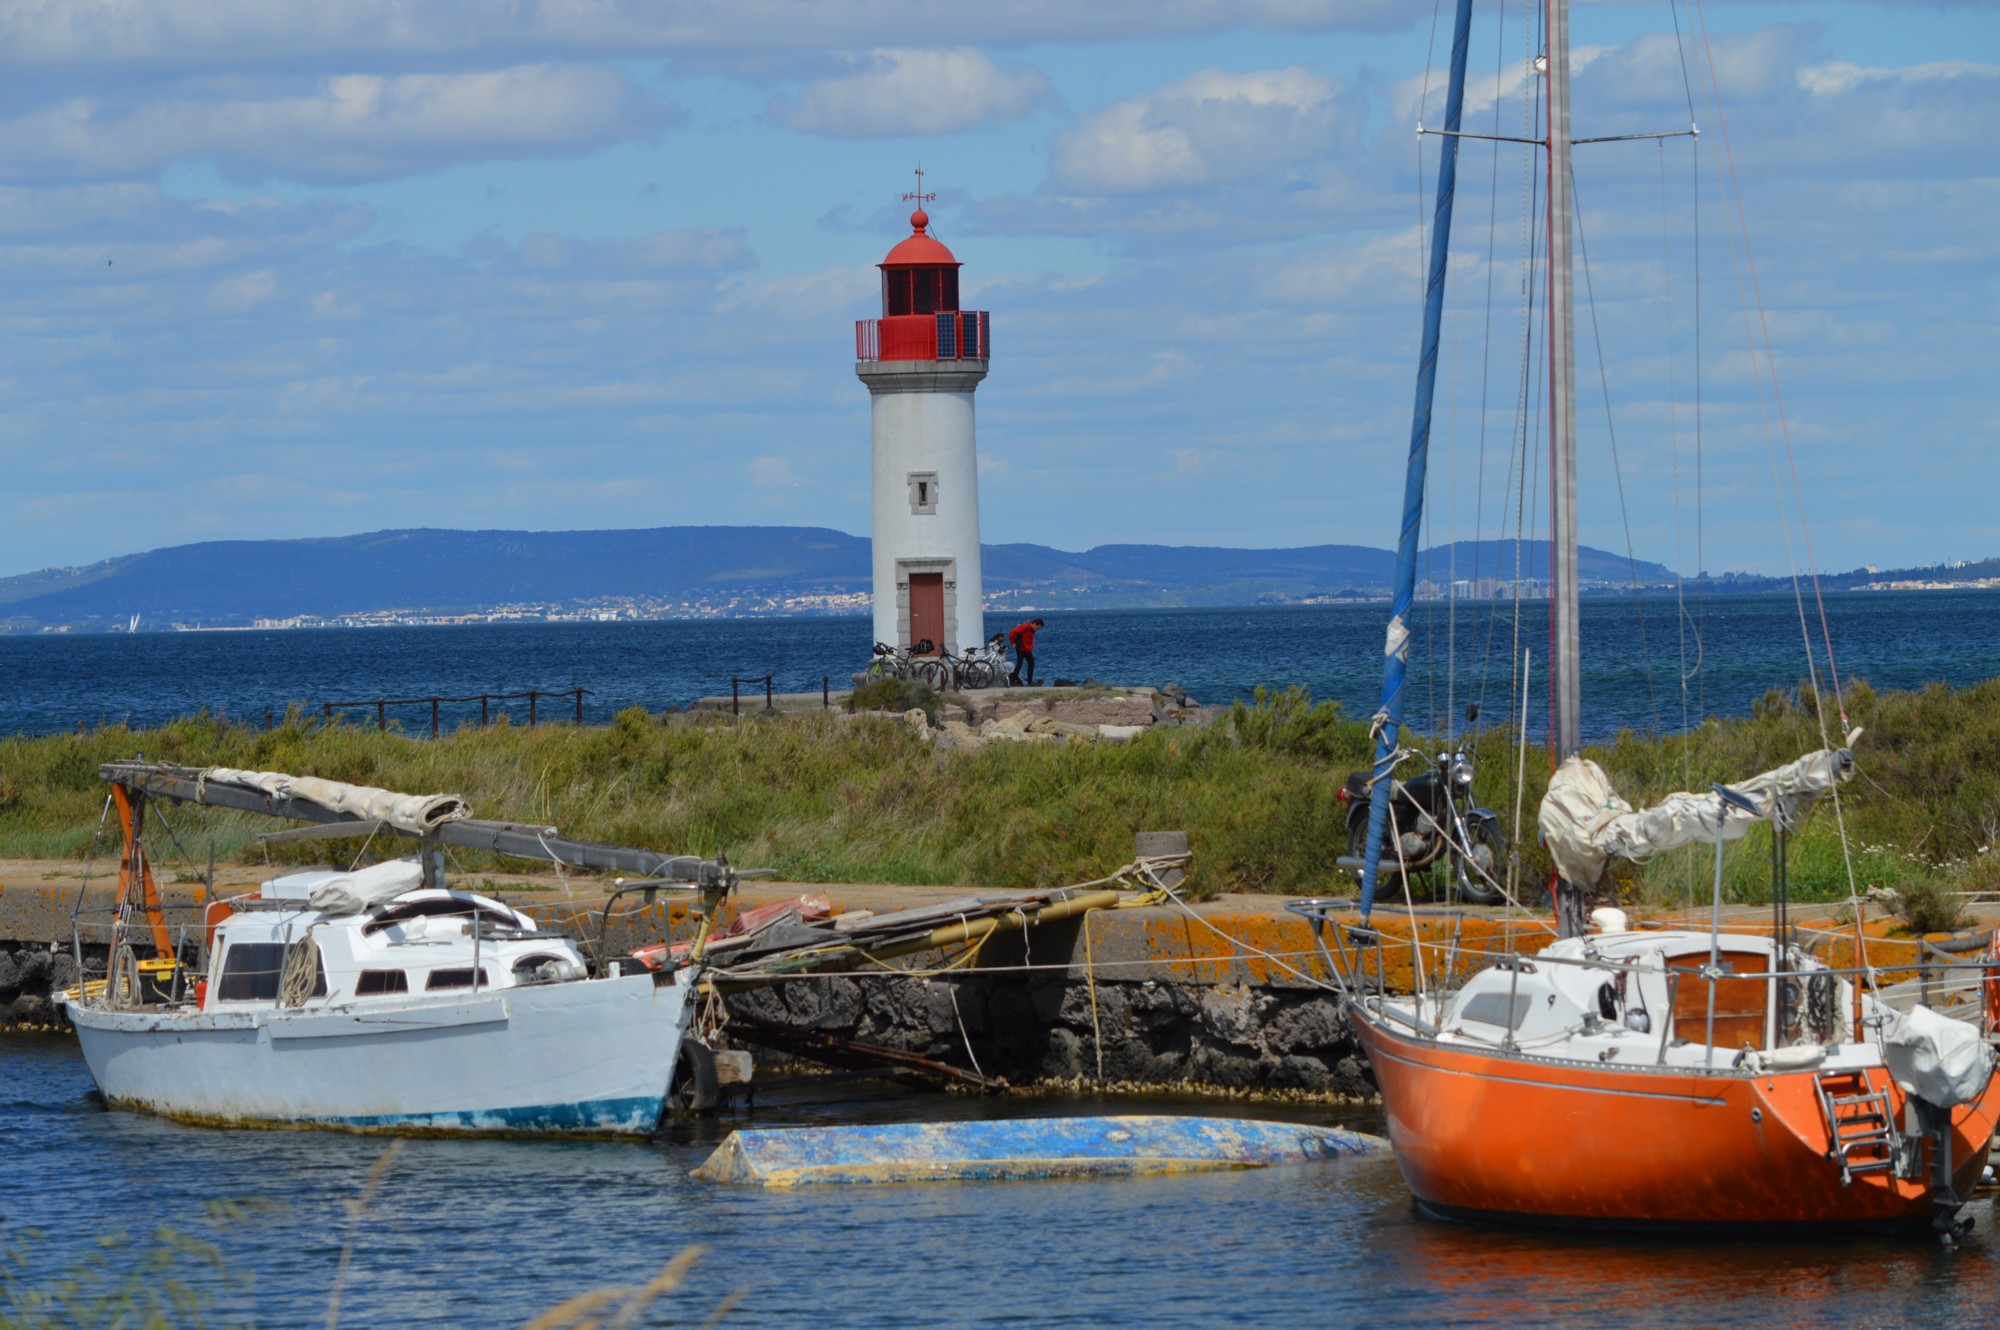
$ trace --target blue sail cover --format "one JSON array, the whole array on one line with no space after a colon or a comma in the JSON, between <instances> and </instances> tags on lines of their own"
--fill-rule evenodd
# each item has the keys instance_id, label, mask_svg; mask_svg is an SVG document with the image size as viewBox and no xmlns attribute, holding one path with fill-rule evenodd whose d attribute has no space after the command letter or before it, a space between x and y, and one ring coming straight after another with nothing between
<instances>
[{"instance_id":1,"label":"blue sail cover","mask_svg":"<svg viewBox=\"0 0 2000 1330\"><path fill-rule=\"evenodd\" d=\"M1377 741L1360 907L1364 923L1372 913L1394 779L1392 758L1396 750L1403 709L1408 645L1408 617L1413 600L1426 482L1428 453L1442 318L1469 41L1472 0L1457 0L1450 70L1427 281L1422 342L1390 622L1386 641L1383 699L1375 721Z\"/></svg>"}]
</instances>

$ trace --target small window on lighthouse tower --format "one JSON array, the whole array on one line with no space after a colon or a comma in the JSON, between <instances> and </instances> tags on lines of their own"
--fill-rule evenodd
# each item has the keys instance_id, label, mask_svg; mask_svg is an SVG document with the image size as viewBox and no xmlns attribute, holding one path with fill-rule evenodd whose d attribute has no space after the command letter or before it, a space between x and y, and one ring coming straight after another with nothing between
<instances>
[{"instance_id":1,"label":"small window on lighthouse tower","mask_svg":"<svg viewBox=\"0 0 2000 1330\"><path fill-rule=\"evenodd\" d=\"M913 515L935 514L937 501L937 472L913 472L908 474L909 499Z\"/></svg>"}]
</instances>

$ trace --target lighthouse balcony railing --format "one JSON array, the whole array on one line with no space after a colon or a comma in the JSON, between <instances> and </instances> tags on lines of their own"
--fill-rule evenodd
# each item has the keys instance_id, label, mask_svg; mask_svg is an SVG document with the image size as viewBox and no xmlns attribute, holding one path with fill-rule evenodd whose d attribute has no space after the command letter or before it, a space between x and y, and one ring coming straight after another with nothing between
<instances>
[{"instance_id":1,"label":"lighthouse balcony railing","mask_svg":"<svg viewBox=\"0 0 2000 1330\"><path fill-rule=\"evenodd\" d=\"M856 323L856 361L865 362L912 360L984 360L990 358L990 314L984 311L950 311L931 314L860 320Z\"/></svg>"}]
</instances>

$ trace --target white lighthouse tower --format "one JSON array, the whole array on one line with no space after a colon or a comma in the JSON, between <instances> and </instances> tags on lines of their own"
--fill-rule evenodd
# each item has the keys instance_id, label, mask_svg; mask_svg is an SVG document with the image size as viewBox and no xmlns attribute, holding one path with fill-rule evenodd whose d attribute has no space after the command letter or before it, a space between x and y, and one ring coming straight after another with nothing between
<instances>
[{"instance_id":1,"label":"white lighthouse tower","mask_svg":"<svg viewBox=\"0 0 2000 1330\"><path fill-rule=\"evenodd\" d=\"M856 323L856 373L872 397L872 471L873 623L876 640L904 648L928 639L944 651L963 652L984 640L984 621L973 393L989 368L989 315L959 309L959 263L949 249L929 234L920 171L911 234L894 246L882 263L882 317Z\"/></svg>"}]
</instances>

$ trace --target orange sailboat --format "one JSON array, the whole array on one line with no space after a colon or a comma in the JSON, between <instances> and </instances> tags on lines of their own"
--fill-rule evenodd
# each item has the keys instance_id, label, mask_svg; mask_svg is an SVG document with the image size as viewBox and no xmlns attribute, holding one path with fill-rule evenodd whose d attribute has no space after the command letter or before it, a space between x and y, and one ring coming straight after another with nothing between
<instances>
[{"instance_id":1,"label":"orange sailboat","mask_svg":"<svg viewBox=\"0 0 2000 1330\"><path fill-rule=\"evenodd\" d=\"M1393 813L1404 680L1464 86L1470 0L1458 0L1396 592L1390 621L1366 860L1342 861L1362 874L1359 927L1345 901L1299 901L1292 908L1311 919L1379 1088L1402 1173L1425 1212L1451 1218L1648 1229L1930 1228L1951 1243L1969 1226L1958 1214L1983 1169L2000 1110L1989 1040L1996 1003L1977 1003L1978 1025L1889 999L1867 967L1838 971L1815 958L1788 925L1785 833L1853 774L1856 731L1775 771L1636 811L1618 797L1600 768L1581 757L1567 0L1546 0L1542 78L1546 216L1551 507L1551 727L1558 766L1540 810L1541 830L1557 866L1559 938L1533 954L1493 953L1461 984L1427 988L1424 978L1463 967L1467 950L1432 956L1414 928L1416 995L1389 994L1383 952L1393 941L1369 925L1378 871L1395 869L1405 832ZM1613 856L1639 860L1678 846L1715 844L1714 910L1708 930L1636 930L1614 909L1583 919L1581 901ZM1761 824L1772 835L1774 916L1771 933L1722 930L1722 846ZM1982 993L1995 993L1992 959L1976 960Z\"/></svg>"}]
</instances>

